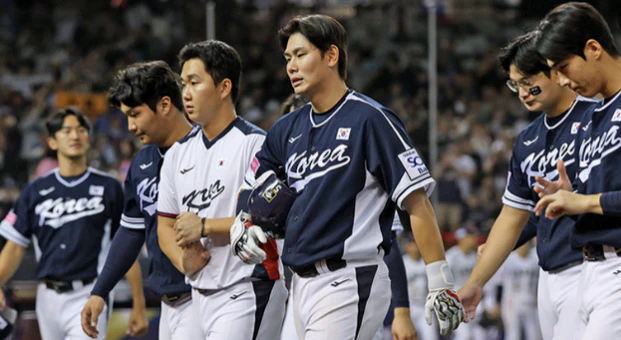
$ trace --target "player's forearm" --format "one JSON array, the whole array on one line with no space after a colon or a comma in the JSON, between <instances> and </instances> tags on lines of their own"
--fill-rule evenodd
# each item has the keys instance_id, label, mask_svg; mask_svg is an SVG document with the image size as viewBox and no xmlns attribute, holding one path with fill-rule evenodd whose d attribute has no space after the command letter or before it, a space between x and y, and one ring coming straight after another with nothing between
<instances>
[{"instance_id":1,"label":"player's forearm","mask_svg":"<svg viewBox=\"0 0 621 340\"><path fill-rule=\"evenodd\" d=\"M220 218L206 219L205 224L205 230L204 235L223 235L230 236L230 229L233 224L235 220L235 217L229 217L227 218Z\"/></svg>"},{"instance_id":2,"label":"player's forearm","mask_svg":"<svg viewBox=\"0 0 621 340\"><path fill-rule=\"evenodd\" d=\"M127 279L131 289L133 298L133 308L144 308L146 307L144 294L142 280L142 275L139 262L137 259L132 266L126 274Z\"/></svg>"},{"instance_id":3,"label":"player's forearm","mask_svg":"<svg viewBox=\"0 0 621 340\"><path fill-rule=\"evenodd\" d=\"M505 205L493 226L487 240L485 249L472 272L468 281L480 286L484 286L500 267L514 248L521 233L530 215L530 212L509 207Z\"/></svg>"},{"instance_id":4,"label":"player's forearm","mask_svg":"<svg viewBox=\"0 0 621 340\"><path fill-rule=\"evenodd\" d=\"M15 273L19 267L25 253L25 248L12 241L8 240L5 245L0 254L0 286L5 285Z\"/></svg>"},{"instance_id":5,"label":"player's forearm","mask_svg":"<svg viewBox=\"0 0 621 340\"><path fill-rule=\"evenodd\" d=\"M445 260L444 248L441 236L433 208L424 191L420 189L407 196L404 200L403 205L405 209L410 215L412 230L414 237L426 264L435 262Z\"/></svg>"},{"instance_id":6,"label":"player's forearm","mask_svg":"<svg viewBox=\"0 0 621 340\"><path fill-rule=\"evenodd\" d=\"M165 217L159 216L158 219L158 229L157 227L158 241L159 245L163 253L168 257L171 262L179 271L183 273L183 268L181 260L182 258L182 249L176 244L175 239L175 232L173 228L174 220Z\"/></svg>"}]
</instances>

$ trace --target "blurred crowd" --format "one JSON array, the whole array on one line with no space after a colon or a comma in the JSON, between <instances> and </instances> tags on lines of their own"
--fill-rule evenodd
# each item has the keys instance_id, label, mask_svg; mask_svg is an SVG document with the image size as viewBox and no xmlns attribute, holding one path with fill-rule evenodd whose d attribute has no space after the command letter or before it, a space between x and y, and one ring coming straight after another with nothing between
<instances>
[{"instance_id":1,"label":"blurred crowd","mask_svg":"<svg viewBox=\"0 0 621 340\"><path fill-rule=\"evenodd\" d=\"M115 0L108 2L78 0L68 1L0 1L0 217L5 215L25 183L56 166L54 156L46 147L44 119L57 105L58 93L65 91L103 95L117 70L137 61L163 59L177 69L176 54L185 43L205 39L205 1L133 1ZM442 229L451 231L465 225L486 233L499 210L513 141L517 134L535 116L525 111L515 95L504 86L505 76L497 64L496 51L513 36L526 30L537 20L526 16L519 0L471 0L467 1L441 1L438 10L438 132L439 152L437 168L431 170L437 180L438 216ZM348 86L376 99L400 115L416 147L429 160L429 125L427 103L427 14L422 1L257 1L216 1L216 36L239 50L244 65L241 94L237 104L238 114L267 130L278 117L280 104L292 91L276 36L277 29L295 14L322 12L339 18L349 32ZM94 124L89 164L113 174L122 180L133 155L142 146L127 130L127 124L122 113L113 109L90 116ZM515 23L509 28L506 21Z\"/></svg>"}]
</instances>

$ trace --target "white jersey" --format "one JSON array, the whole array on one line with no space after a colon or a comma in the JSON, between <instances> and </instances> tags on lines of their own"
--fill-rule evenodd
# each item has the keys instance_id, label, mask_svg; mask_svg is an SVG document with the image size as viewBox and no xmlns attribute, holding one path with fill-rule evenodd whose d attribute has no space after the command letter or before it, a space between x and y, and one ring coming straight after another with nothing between
<instances>
[{"instance_id":1,"label":"white jersey","mask_svg":"<svg viewBox=\"0 0 621 340\"><path fill-rule=\"evenodd\" d=\"M537 289L539 272L538 257L533 248L524 259L515 252L511 253L505 262L502 267L503 300L503 304L510 302L514 302L523 305L535 306L537 303Z\"/></svg>"},{"instance_id":2,"label":"white jersey","mask_svg":"<svg viewBox=\"0 0 621 340\"><path fill-rule=\"evenodd\" d=\"M446 260L449 264L455 279L455 290L459 289L465 284L469 277L477 261L476 250L466 254L456 245L446 251Z\"/></svg>"},{"instance_id":3,"label":"white jersey","mask_svg":"<svg viewBox=\"0 0 621 340\"><path fill-rule=\"evenodd\" d=\"M158 215L174 218L183 212L192 212L203 218L221 218L232 217L236 215L238 189L242 186L244 175L256 153L261 147L265 138L264 132L238 116L215 140L208 141L203 132L199 130L184 141L177 142L168 150L162 166L158 202ZM201 239L202 244L211 253L211 260L203 269L188 279L188 283L194 288L207 289L221 289L253 276L269 279L279 279L281 271L276 250L268 256L271 262L256 266L247 265L231 253L229 235L208 236Z\"/></svg>"},{"instance_id":4,"label":"white jersey","mask_svg":"<svg viewBox=\"0 0 621 340\"><path fill-rule=\"evenodd\" d=\"M410 256L406 254L403 257L408 285L408 290L410 306L421 306L425 304L426 298L428 292L426 270L426 265L422 257L417 261Z\"/></svg>"}]
</instances>

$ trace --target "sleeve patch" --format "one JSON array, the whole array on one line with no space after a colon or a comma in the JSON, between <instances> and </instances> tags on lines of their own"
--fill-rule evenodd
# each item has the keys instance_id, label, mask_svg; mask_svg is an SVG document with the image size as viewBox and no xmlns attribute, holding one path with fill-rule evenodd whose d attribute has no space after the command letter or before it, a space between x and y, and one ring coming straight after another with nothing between
<instances>
[{"instance_id":1,"label":"sleeve patch","mask_svg":"<svg viewBox=\"0 0 621 340\"><path fill-rule=\"evenodd\" d=\"M11 225L15 225L15 224L17 221L17 215L11 210L5 217L4 221L10 224Z\"/></svg>"},{"instance_id":2,"label":"sleeve patch","mask_svg":"<svg viewBox=\"0 0 621 340\"><path fill-rule=\"evenodd\" d=\"M399 159L403 165L410 179L412 180L417 177L424 173L429 172L423 161L415 149L410 149L398 155Z\"/></svg>"},{"instance_id":3,"label":"sleeve patch","mask_svg":"<svg viewBox=\"0 0 621 340\"><path fill-rule=\"evenodd\" d=\"M257 169L258 169L260 164L259 163L258 159L255 157L254 157L250 165L252 172L256 174Z\"/></svg>"}]
</instances>

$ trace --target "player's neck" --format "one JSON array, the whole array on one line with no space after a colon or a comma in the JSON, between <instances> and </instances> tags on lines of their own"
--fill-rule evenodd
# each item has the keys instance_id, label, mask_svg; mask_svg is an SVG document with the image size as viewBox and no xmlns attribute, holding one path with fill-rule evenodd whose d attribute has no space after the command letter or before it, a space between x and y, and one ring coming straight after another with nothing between
<instances>
[{"instance_id":1,"label":"player's neck","mask_svg":"<svg viewBox=\"0 0 621 340\"><path fill-rule=\"evenodd\" d=\"M546 115L551 118L557 117L567 111L573 104L576 98L576 94L572 91L566 88L563 88L561 97L559 99L552 108L545 110Z\"/></svg>"},{"instance_id":2,"label":"player's neck","mask_svg":"<svg viewBox=\"0 0 621 340\"><path fill-rule=\"evenodd\" d=\"M59 174L64 177L78 176L86 172L87 167L86 156L74 159L58 155L59 170Z\"/></svg>"},{"instance_id":3,"label":"player's neck","mask_svg":"<svg viewBox=\"0 0 621 340\"><path fill-rule=\"evenodd\" d=\"M233 103L227 101L219 108L217 113L213 116L212 120L202 126L203 133L210 142L217 137L235 120L237 116L234 105Z\"/></svg>"},{"instance_id":4,"label":"player's neck","mask_svg":"<svg viewBox=\"0 0 621 340\"><path fill-rule=\"evenodd\" d=\"M621 57L615 58L605 55L608 57L602 62L604 63L603 67L606 71L605 73L606 77L605 82L603 88L600 92L604 98L610 98L614 95L621 90Z\"/></svg>"},{"instance_id":5,"label":"player's neck","mask_svg":"<svg viewBox=\"0 0 621 340\"><path fill-rule=\"evenodd\" d=\"M157 146L163 148L169 147L177 141L183 138L189 133L192 128L192 126L185 116L185 115L180 112L176 112L170 126L169 126L172 130L165 141L160 145Z\"/></svg>"},{"instance_id":6,"label":"player's neck","mask_svg":"<svg viewBox=\"0 0 621 340\"><path fill-rule=\"evenodd\" d=\"M317 91L309 96L313 109L315 113L323 113L329 110L335 106L344 95L347 91L347 86L339 77L338 81L332 81L329 85L320 87Z\"/></svg>"}]
</instances>

